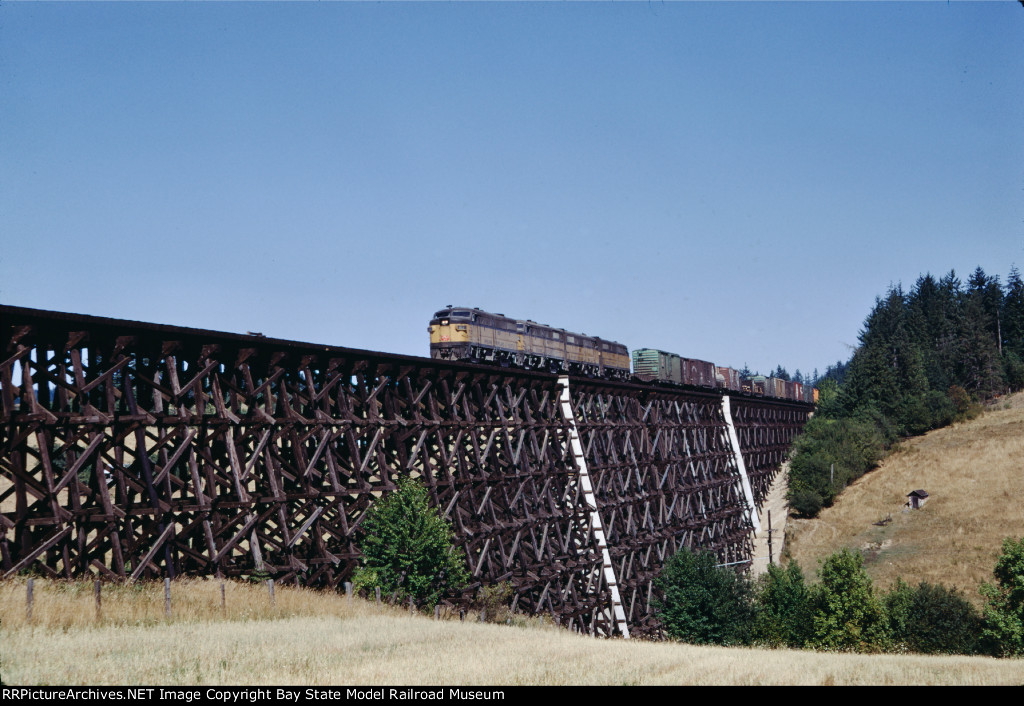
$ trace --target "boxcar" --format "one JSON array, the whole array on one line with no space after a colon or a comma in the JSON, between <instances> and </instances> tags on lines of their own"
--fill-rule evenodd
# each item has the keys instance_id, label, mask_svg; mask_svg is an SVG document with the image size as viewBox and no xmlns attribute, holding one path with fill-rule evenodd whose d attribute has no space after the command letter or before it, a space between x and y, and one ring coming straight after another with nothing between
<instances>
[{"instance_id":1,"label":"boxcar","mask_svg":"<svg viewBox=\"0 0 1024 706\"><path fill-rule=\"evenodd\" d=\"M694 359L684 359L684 383L690 385L700 387L716 387L715 374L715 367L713 363L706 361Z\"/></svg>"},{"instance_id":2,"label":"boxcar","mask_svg":"<svg viewBox=\"0 0 1024 706\"><path fill-rule=\"evenodd\" d=\"M635 376L643 380L669 382L677 384L683 384L683 359L678 355L654 349L643 348L632 350L633 371Z\"/></svg>"},{"instance_id":3,"label":"boxcar","mask_svg":"<svg viewBox=\"0 0 1024 706\"><path fill-rule=\"evenodd\" d=\"M741 390L741 383L740 376L738 371L729 367L718 367L717 372L723 377L723 387L728 390L739 391Z\"/></svg>"},{"instance_id":4,"label":"boxcar","mask_svg":"<svg viewBox=\"0 0 1024 706\"><path fill-rule=\"evenodd\" d=\"M765 394L771 397L782 398L786 398L786 381L780 378L772 377L768 377L765 388Z\"/></svg>"}]
</instances>

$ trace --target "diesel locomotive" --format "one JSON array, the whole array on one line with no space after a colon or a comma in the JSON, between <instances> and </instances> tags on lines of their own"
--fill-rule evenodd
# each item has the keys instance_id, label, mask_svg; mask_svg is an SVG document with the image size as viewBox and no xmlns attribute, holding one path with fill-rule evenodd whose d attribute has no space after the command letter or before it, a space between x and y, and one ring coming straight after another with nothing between
<instances>
[{"instance_id":1,"label":"diesel locomotive","mask_svg":"<svg viewBox=\"0 0 1024 706\"><path fill-rule=\"evenodd\" d=\"M757 376L744 379L736 369L715 366L712 362L686 358L673 353L647 348L633 350L632 359L626 345L604 339L483 311L477 308L447 306L434 314L429 326L431 358L443 360L457 360L618 380L628 380L632 377L645 382L654 382L714 389L726 389L749 395L774 397L817 403L817 391L812 386L771 377Z\"/></svg>"},{"instance_id":2,"label":"diesel locomotive","mask_svg":"<svg viewBox=\"0 0 1024 706\"><path fill-rule=\"evenodd\" d=\"M431 358L493 363L503 366L621 380L630 378L630 360L626 345L596 337L567 331L527 320L512 319L501 314L488 313L475 308L449 306L435 313L429 324Z\"/></svg>"}]
</instances>

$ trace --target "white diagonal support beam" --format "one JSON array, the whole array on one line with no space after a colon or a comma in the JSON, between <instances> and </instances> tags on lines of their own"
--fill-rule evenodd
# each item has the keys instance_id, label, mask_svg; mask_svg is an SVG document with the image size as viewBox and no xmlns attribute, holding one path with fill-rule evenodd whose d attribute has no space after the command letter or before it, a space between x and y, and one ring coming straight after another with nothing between
<instances>
[{"instance_id":1,"label":"white diagonal support beam","mask_svg":"<svg viewBox=\"0 0 1024 706\"><path fill-rule=\"evenodd\" d=\"M756 532L761 530L757 511L742 452L731 414L730 398L727 394L722 396L722 409L726 424L729 439L739 474L742 488L749 512L749 518Z\"/></svg>"},{"instance_id":2,"label":"white diagonal support beam","mask_svg":"<svg viewBox=\"0 0 1024 706\"><path fill-rule=\"evenodd\" d=\"M569 427L570 435L570 445L577 470L584 500L590 515L591 530L602 557L602 567L606 583L609 587L612 599L612 613L619 630L625 639L630 639L629 630L624 609L622 605L616 577L597 505L582 446L576 425L571 401L568 376L559 376L558 383L561 388L560 401L561 412Z\"/></svg>"}]
</instances>

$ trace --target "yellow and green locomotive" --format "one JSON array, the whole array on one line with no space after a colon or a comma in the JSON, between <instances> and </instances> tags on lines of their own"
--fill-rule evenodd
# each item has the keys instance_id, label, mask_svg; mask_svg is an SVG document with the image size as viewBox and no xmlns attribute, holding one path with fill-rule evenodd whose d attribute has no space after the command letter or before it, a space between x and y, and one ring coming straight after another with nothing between
<instances>
[{"instance_id":1,"label":"yellow and green locomotive","mask_svg":"<svg viewBox=\"0 0 1024 706\"><path fill-rule=\"evenodd\" d=\"M630 359L627 347L619 343L539 324L531 320L519 320L473 308L448 307L435 313L429 325L431 358L490 363L521 368L613 379L627 380L630 375Z\"/></svg>"}]
</instances>

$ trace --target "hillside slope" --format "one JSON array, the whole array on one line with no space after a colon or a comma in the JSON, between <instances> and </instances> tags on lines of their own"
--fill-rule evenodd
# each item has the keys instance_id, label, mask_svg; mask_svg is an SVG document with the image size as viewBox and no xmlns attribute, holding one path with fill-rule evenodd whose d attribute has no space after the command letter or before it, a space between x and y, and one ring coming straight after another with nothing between
<instances>
[{"instance_id":1,"label":"hillside slope","mask_svg":"<svg viewBox=\"0 0 1024 706\"><path fill-rule=\"evenodd\" d=\"M823 510L817 520L791 520L787 530L788 556L798 561L808 577L813 576L822 558L845 547L862 551L867 569L879 588L888 588L899 575L910 584L925 581L959 587L976 604L983 602L977 589L982 581L989 580L1004 537L1024 535L1024 392L1005 399L978 418L908 440L878 468L857 480L840 495L834 506ZM904 508L907 493L922 488L931 496L919 511ZM874 524L891 516L891 522L882 526Z\"/></svg>"}]
</instances>

